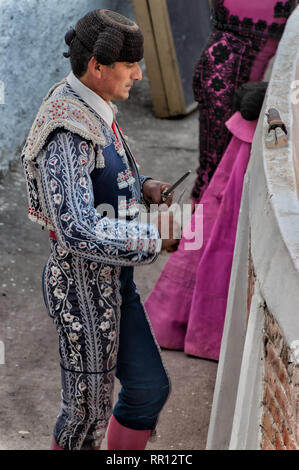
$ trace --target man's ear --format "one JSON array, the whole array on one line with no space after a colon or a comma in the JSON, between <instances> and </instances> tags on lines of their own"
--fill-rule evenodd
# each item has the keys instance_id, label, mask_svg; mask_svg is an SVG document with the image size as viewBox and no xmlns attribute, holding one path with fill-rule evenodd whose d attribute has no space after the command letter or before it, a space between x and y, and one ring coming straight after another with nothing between
<instances>
[{"instance_id":1,"label":"man's ear","mask_svg":"<svg viewBox=\"0 0 299 470\"><path fill-rule=\"evenodd\" d=\"M101 64L99 64L95 58L94 55L90 60L88 64L89 71L90 71L92 75L99 75L97 74L101 73Z\"/></svg>"}]
</instances>

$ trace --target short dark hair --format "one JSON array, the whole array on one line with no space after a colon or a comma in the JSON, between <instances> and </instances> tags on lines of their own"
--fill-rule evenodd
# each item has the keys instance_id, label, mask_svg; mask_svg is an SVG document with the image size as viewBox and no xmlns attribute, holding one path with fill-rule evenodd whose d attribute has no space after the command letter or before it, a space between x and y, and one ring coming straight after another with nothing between
<instances>
[{"instance_id":1,"label":"short dark hair","mask_svg":"<svg viewBox=\"0 0 299 470\"><path fill-rule=\"evenodd\" d=\"M81 77L86 71L89 60L94 56L97 61L103 65L110 65L116 62L139 62L143 57L144 50L143 45L144 38L141 30L135 22L114 11L103 9L89 12L77 22L76 26L68 31L65 36L65 42L69 47L69 51L63 54L67 58L71 57L71 66L74 73L77 77Z\"/></svg>"},{"instance_id":2,"label":"short dark hair","mask_svg":"<svg viewBox=\"0 0 299 470\"><path fill-rule=\"evenodd\" d=\"M69 47L69 52L64 55L70 57L70 61L72 70L75 76L79 78L83 76L87 70L88 64L90 60L93 56L93 53L88 50L76 36L73 36L69 43L69 45L66 36L65 40Z\"/></svg>"},{"instance_id":3,"label":"short dark hair","mask_svg":"<svg viewBox=\"0 0 299 470\"><path fill-rule=\"evenodd\" d=\"M238 88L235 94L235 102L234 102L236 110L239 111L244 119L251 121L258 119L263 103L265 95L267 88L268 82L249 82L245 83Z\"/></svg>"}]
</instances>

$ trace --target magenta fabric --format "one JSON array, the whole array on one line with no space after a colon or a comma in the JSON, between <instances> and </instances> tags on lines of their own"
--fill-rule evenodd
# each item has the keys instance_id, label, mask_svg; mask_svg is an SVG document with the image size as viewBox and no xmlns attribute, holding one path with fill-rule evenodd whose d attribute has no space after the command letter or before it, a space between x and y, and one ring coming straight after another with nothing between
<instances>
[{"instance_id":1,"label":"magenta fabric","mask_svg":"<svg viewBox=\"0 0 299 470\"><path fill-rule=\"evenodd\" d=\"M208 186L232 136L225 124L234 112L234 98L237 88L247 81L261 81L270 60L274 55L278 45L278 39L272 38L255 38L239 37L231 32L222 32L216 31L211 34L208 42L195 69L193 80L194 99L198 102L199 112L199 166L196 170L197 174L192 191L191 196L194 201L200 202L203 194Z\"/></svg>"},{"instance_id":2,"label":"magenta fabric","mask_svg":"<svg viewBox=\"0 0 299 470\"><path fill-rule=\"evenodd\" d=\"M253 137L257 121L251 122L244 120L238 111L226 124L233 136L213 177L201 200L203 207L203 246L199 249L186 251L185 246L186 242L191 243L184 236L190 227L185 231L177 251L170 256L145 305L159 345L164 348L184 350L188 354L200 357L218 360L224 322L239 210L242 192L244 175L247 167ZM191 219L191 228L193 232L196 219L201 216L198 208Z\"/></svg>"},{"instance_id":3,"label":"magenta fabric","mask_svg":"<svg viewBox=\"0 0 299 470\"><path fill-rule=\"evenodd\" d=\"M191 193L191 197L196 203L200 201L231 139L231 133L225 128L225 123L234 112L234 100L235 92L245 82L262 80L269 61L275 53L288 18L295 6L296 1L253 0L249 2L238 0L213 0L212 17L213 28L205 46L196 64L193 76L192 86L195 100L198 104L199 114L199 163L196 176Z\"/></svg>"},{"instance_id":4,"label":"magenta fabric","mask_svg":"<svg viewBox=\"0 0 299 470\"><path fill-rule=\"evenodd\" d=\"M260 0L241 1L239 0L214 0L213 7L215 10L216 19L225 26L233 28L239 26L239 33L243 30L249 31L253 34L264 34L268 36L281 33L279 26L283 26L295 5L294 1Z\"/></svg>"}]
</instances>

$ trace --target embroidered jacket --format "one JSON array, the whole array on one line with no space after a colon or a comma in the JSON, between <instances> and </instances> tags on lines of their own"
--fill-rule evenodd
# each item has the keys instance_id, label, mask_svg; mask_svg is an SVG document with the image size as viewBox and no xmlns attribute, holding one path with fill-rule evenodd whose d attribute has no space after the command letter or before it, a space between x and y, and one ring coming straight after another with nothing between
<instances>
[{"instance_id":1,"label":"embroidered jacket","mask_svg":"<svg viewBox=\"0 0 299 470\"><path fill-rule=\"evenodd\" d=\"M22 158L25 173L29 203L28 214L30 219L46 227L54 232L61 247L71 253L99 262L121 266L131 266L137 264L153 262L161 248L161 241L159 233L155 225L138 222L142 183L145 178L140 176L135 162L131 155L127 154L121 142L117 140L112 130L101 117L80 98L64 79L52 88L44 99L30 132L23 151Z\"/></svg>"}]
</instances>

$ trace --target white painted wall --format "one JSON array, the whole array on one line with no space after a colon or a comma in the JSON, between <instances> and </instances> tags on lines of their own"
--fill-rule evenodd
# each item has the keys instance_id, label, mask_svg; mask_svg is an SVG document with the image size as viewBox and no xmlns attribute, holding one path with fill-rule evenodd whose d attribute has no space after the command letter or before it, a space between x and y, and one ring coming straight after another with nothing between
<instances>
[{"instance_id":1,"label":"white painted wall","mask_svg":"<svg viewBox=\"0 0 299 470\"><path fill-rule=\"evenodd\" d=\"M267 92L254 139L251 156L244 182L244 186L224 330L207 443L207 449L259 449L259 435L262 371L262 331L264 322L262 305L265 300L269 310L279 324L289 345L299 339L298 307L299 303L299 205L295 167L299 158L298 147L294 146L294 139L299 127L299 111L291 101L293 81L299 78L297 65L299 56L299 6L290 18L276 55ZM284 148L270 150L265 147L265 138L268 128L265 112L272 107L277 108L289 131L289 145ZM246 327L248 271L249 233L251 254L256 275L255 294L252 301L248 327Z\"/></svg>"},{"instance_id":2,"label":"white painted wall","mask_svg":"<svg viewBox=\"0 0 299 470\"><path fill-rule=\"evenodd\" d=\"M64 36L68 29L76 24L77 20L89 11L100 8L114 9L134 19L133 8L130 0L65 0L0 0L0 173L7 170L10 162L18 156L30 127L42 100L50 87L69 73L69 61L61 55L68 49L64 41Z\"/></svg>"}]
</instances>

